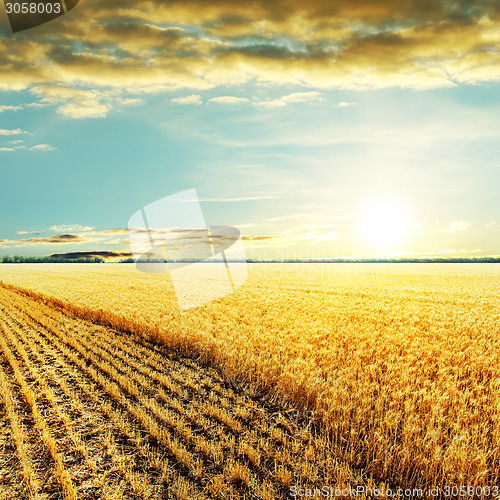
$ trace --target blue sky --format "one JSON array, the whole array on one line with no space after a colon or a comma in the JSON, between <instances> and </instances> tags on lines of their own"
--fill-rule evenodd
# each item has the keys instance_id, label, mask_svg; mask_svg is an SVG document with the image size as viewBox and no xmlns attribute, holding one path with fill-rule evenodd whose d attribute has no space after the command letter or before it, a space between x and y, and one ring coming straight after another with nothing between
<instances>
[{"instance_id":1,"label":"blue sky","mask_svg":"<svg viewBox=\"0 0 500 500\"><path fill-rule=\"evenodd\" d=\"M18 34L10 33L5 18L0 26L0 49L11 53L0 75L0 254L44 255L80 251L129 251L125 229L130 215L144 205L184 189L196 188L208 224L237 226L245 237L248 256L263 258L395 255L500 255L500 70L498 40L493 34L499 15L482 8L459 19L456 8L443 25L437 13L399 12L396 25L389 11L373 15L367 2L360 11L330 12L327 24L320 24L314 1L304 15L303 8L277 18L261 4L262 23L251 13L238 12L239 22L223 21L233 7L221 1L219 11L199 13L191 20L180 4L170 1L169 26L129 7L129 17L116 18L111 11L92 19L94 36L85 29L98 4L89 1L49 24ZM406 57L394 53L404 41Z\"/></svg>"}]
</instances>

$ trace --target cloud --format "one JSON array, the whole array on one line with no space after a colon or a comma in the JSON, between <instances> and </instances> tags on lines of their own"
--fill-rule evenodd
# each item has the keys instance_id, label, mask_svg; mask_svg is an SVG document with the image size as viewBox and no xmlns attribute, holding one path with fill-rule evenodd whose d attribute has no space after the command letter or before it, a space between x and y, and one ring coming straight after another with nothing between
<instances>
[{"instance_id":1,"label":"cloud","mask_svg":"<svg viewBox=\"0 0 500 500\"><path fill-rule=\"evenodd\" d=\"M0 239L0 247L3 248L9 248L11 245L16 243L16 240Z\"/></svg>"},{"instance_id":2,"label":"cloud","mask_svg":"<svg viewBox=\"0 0 500 500\"><path fill-rule=\"evenodd\" d=\"M222 96L218 97L212 98L208 100L209 103L228 104L232 105L233 104L240 104L245 103L250 101L246 98L231 96Z\"/></svg>"},{"instance_id":3,"label":"cloud","mask_svg":"<svg viewBox=\"0 0 500 500\"><path fill-rule=\"evenodd\" d=\"M33 146L27 149L30 151L50 151L55 149L55 148L47 144L40 144L38 145Z\"/></svg>"},{"instance_id":4,"label":"cloud","mask_svg":"<svg viewBox=\"0 0 500 500\"><path fill-rule=\"evenodd\" d=\"M433 250L425 252L412 252L408 254L415 255L430 255L451 254L458 253L458 250L452 249L433 249Z\"/></svg>"},{"instance_id":5,"label":"cloud","mask_svg":"<svg viewBox=\"0 0 500 500\"><path fill-rule=\"evenodd\" d=\"M126 106L136 106L140 105L144 103L144 99L138 98L117 98L116 101L119 105Z\"/></svg>"},{"instance_id":6,"label":"cloud","mask_svg":"<svg viewBox=\"0 0 500 500\"><path fill-rule=\"evenodd\" d=\"M355 106L358 106L359 104L355 102L347 102L343 101L333 106L335 108L343 108Z\"/></svg>"},{"instance_id":7,"label":"cloud","mask_svg":"<svg viewBox=\"0 0 500 500\"><path fill-rule=\"evenodd\" d=\"M312 231L305 234L303 238L309 240L313 240L314 244L323 242L327 241L336 240L341 238L341 234L336 231L330 231L325 233L321 233Z\"/></svg>"},{"instance_id":8,"label":"cloud","mask_svg":"<svg viewBox=\"0 0 500 500\"><path fill-rule=\"evenodd\" d=\"M324 101L320 92L314 91L309 92L298 92L286 95L279 98L273 99L269 99L265 101L260 101L254 102L254 105L268 107L268 108L281 107L291 104L308 102L317 101Z\"/></svg>"},{"instance_id":9,"label":"cloud","mask_svg":"<svg viewBox=\"0 0 500 500\"><path fill-rule=\"evenodd\" d=\"M29 151L50 151L55 149L55 148L47 144L39 144L29 148L25 148L27 147L23 145L14 145L14 147L4 147L0 148L0 151L14 151L20 149L27 149ZM22 141L7 141L11 144L18 144L24 142Z\"/></svg>"},{"instance_id":10,"label":"cloud","mask_svg":"<svg viewBox=\"0 0 500 500\"><path fill-rule=\"evenodd\" d=\"M0 106L0 114L1 112L10 111L16 111L22 109L22 107L20 106L11 106L3 105L5 106Z\"/></svg>"},{"instance_id":11,"label":"cloud","mask_svg":"<svg viewBox=\"0 0 500 500\"><path fill-rule=\"evenodd\" d=\"M19 135L24 134L28 134L28 132L22 130L18 128L19 129L10 130L4 129L0 129L0 135L5 136Z\"/></svg>"},{"instance_id":12,"label":"cloud","mask_svg":"<svg viewBox=\"0 0 500 500\"><path fill-rule=\"evenodd\" d=\"M102 91L77 89L62 85L48 85L46 86L38 86L31 89L32 93L41 98L42 103L48 104L59 105L57 112L63 116L76 119L93 118L102 118L106 116L111 106L111 102L115 96L111 93Z\"/></svg>"},{"instance_id":13,"label":"cloud","mask_svg":"<svg viewBox=\"0 0 500 500\"><path fill-rule=\"evenodd\" d=\"M114 229L99 231L92 233L95 234L102 234L107 235L105 234L120 235L128 235L130 231L126 228L117 228L119 229ZM137 232L139 231L139 227L136 231Z\"/></svg>"},{"instance_id":14,"label":"cloud","mask_svg":"<svg viewBox=\"0 0 500 500\"><path fill-rule=\"evenodd\" d=\"M91 231L95 228L88 226L82 226L78 224L74 224L72 225L54 225L50 227L51 232L52 231L58 232L69 231L75 231L86 232Z\"/></svg>"},{"instance_id":15,"label":"cloud","mask_svg":"<svg viewBox=\"0 0 500 500\"><path fill-rule=\"evenodd\" d=\"M67 244L86 243L94 240L87 238L77 234L60 234L58 235L35 238L30 238L17 241L23 244L33 245L62 244Z\"/></svg>"},{"instance_id":16,"label":"cloud","mask_svg":"<svg viewBox=\"0 0 500 500\"><path fill-rule=\"evenodd\" d=\"M123 244L125 238L129 233L128 229L95 230L93 226L85 226L77 224L69 225L53 225L50 230L59 233L53 235L11 240L4 240L2 246L12 246L21 247L27 245L45 245L68 244L84 244L92 242L99 242L106 245L113 244ZM38 231L18 230L17 235L32 235L39 236L44 231ZM143 229L144 233L147 230Z\"/></svg>"},{"instance_id":17,"label":"cloud","mask_svg":"<svg viewBox=\"0 0 500 500\"><path fill-rule=\"evenodd\" d=\"M251 242L255 244L262 244L265 246L277 246L288 247L304 243L307 245L315 245L324 243L330 241L334 241L339 239L343 236L334 230L327 232L310 231L302 233L290 233L273 236L244 236L241 238L245 241Z\"/></svg>"},{"instance_id":18,"label":"cloud","mask_svg":"<svg viewBox=\"0 0 500 500\"><path fill-rule=\"evenodd\" d=\"M242 237L242 240L247 241L263 241L275 239L278 237L274 236L253 236L247 235Z\"/></svg>"},{"instance_id":19,"label":"cloud","mask_svg":"<svg viewBox=\"0 0 500 500\"><path fill-rule=\"evenodd\" d=\"M492 227L496 225L496 221L492 221L490 222L485 224L484 227Z\"/></svg>"},{"instance_id":20,"label":"cloud","mask_svg":"<svg viewBox=\"0 0 500 500\"><path fill-rule=\"evenodd\" d=\"M35 108L42 108L46 107L50 105L49 103L43 103L43 104L38 102L34 102L26 105L26 107Z\"/></svg>"},{"instance_id":21,"label":"cloud","mask_svg":"<svg viewBox=\"0 0 500 500\"><path fill-rule=\"evenodd\" d=\"M103 104L96 103L93 105L84 105L72 103L69 103L62 106L57 111L64 116L71 118L77 119L90 118L102 118L106 117L109 107Z\"/></svg>"},{"instance_id":22,"label":"cloud","mask_svg":"<svg viewBox=\"0 0 500 500\"><path fill-rule=\"evenodd\" d=\"M466 221L454 221L443 230L444 232L453 234L453 233L465 231L471 226L471 223Z\"/></svg>"},{"instance_id":23,"label":"cloud","mask_svg":"<svg viewBox=\"0 0 500 500\"><path fill-rule=\"evenodd\" d=\"M123 258L132 257L132 252L102 251L83 251L81 252L74 252L53 254L49 256L52 258L67 259L83 259L102 258L106 260L111 259L116 259Z\"/></svg>"},{"instance_id":24,"label":"cloud","mask_svg":"<svg viewBox=\"0 0 500 500\"><path fill-rule=\"evenodd\" d=\"M38 104L56 106L60 114L69 118L103 118L114 108L130 105L147 93L211 89L223 86L256 83L264 89L269 85L294 85L306 89L357 89L395 87L422 89L500 81L500 56L498 52L498 33L500 29L500 5L494 1L438 0L429 3L418 0L367 0L326 2L322 0L277 0L247 3L218 0L208 3L202 0L158 2L125 0L117 5L88 0L78 13L32 31L25 37L0 36L0 90L39 90L33 93L41 100Z\"/></svg>"},{"instance_id":25,"label":"cloud","mask_svg":"<svg viewBox=\"0 0 500 500\"><path fill-rule=\"evenodd\" d=\"M183 105L193 104L198 105L203 103L201 95L194 94L184 97L180 97L171 99L172 102Z\"/></svg>"}]
</instances>

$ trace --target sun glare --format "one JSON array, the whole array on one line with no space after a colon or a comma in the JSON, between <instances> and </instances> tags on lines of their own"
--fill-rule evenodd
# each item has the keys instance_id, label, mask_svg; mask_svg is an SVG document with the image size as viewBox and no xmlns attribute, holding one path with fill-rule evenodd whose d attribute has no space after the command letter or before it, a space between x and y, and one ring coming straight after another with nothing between
<instances>
[{"instance_id":1,"label":"sun glare","mask_svg":"<svg viewBox=\"0 0 500 500\"><path fill-rule=\"evenodd\" d=\"M366 240L378 248L391 249L403 242L409 231L410 225L408 215L404 206L397 202L389 200L380 200L368 206L365 211L362 224L362 233Z\"/></svg>"}]
</instances>

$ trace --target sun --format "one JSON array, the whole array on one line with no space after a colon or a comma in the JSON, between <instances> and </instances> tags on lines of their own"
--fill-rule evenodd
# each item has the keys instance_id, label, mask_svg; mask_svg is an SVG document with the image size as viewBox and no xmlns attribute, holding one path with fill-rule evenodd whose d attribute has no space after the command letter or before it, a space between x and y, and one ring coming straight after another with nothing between
<instances>
[{"instance_id":1,"label":"sun","mask_svg":"<svg viewBox=\"0 0 500 500\"><path fill-rule=\"evenodd\" d=\"M380 249L395 250L397 245L401 244L408 235L410 228L410 223L407 211L404 205L397 201L384 199L374 202L366 207L362 222L361 230L365 239L373 245Z\"/></svg>"}]
</instances>

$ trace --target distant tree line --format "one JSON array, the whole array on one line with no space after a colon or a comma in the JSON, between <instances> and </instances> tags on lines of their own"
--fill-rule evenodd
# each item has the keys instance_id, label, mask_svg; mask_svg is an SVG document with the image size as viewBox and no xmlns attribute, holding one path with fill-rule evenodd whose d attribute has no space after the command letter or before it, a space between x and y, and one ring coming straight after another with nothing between
<instances>
[{"instance_id":1,"label":"distant tree line","mask_svg":"<svg viewBox=\"0 0 500 500\"><path fill-rule=\"evenodd\" d=\"M245 261L239 260L232 260L228 259L228 262L268 263L500 263L500 257L449 257L443 258L437 257L425 258L340 258L318 259L273 259L269 260L249 259ZM133 263L133 258L129 260Z\"/></svg>"},{"instance_id":2,"label":"distant tree line","mask_svg":"<svg viewBox=\"0 0 500 500\"><path fill-rule=\"evenodd\" d=\"M500 263L500 257L424 257L422 258L341 258L319 259L294 259L272 260L247 259L247 263Z\"/></svg>"},{"instance_id":3,"label":"distant tree line","mask_svg":"<svg viewBox=\"0 0 500 500\"><path fill-rule=\"evenodd\" d=\"M0 263L103 263L106 261L104 259L96 257L93 258L79 259L57 258L48 256L40 257L28 257L16 255L12 256L6 256L0 257Z\"/></svg>"},{"instance_id":4,"label":"distant tree line","mask_svg":"<svg viewBox=\"0 0 500 500\"><path fill-rule=\"evenodd\" d=\"M266 260L252 259L242 260L228 259L228 262L236 263L240 262L255 263L500 263L500 257L425 257L421 258L341 258L319 259L278 259ZM193 263L199 261L195 259L166 260L160 259L150 259L148 260L141 260L138 262L151 263L157 262L176 263ZM120 259L119 263L135 263L133 258ZM211 259L207 262L223 262L223 260L217 259Z\"/></svg>"},{"instance_id":5,"label":"distant tree line","mask_svg":"<svg viewBox=\"0 0 500 500\"><path fill-rule=\"evenodd\" d=\"M238 260L234 260L228 259L228 262L269 263L500 263L500 257L427 257L423 258L353 258L309 259L260 260L256 259ZM106 263L105 259L97 257L72 259L70 258L58 258L49 256L41 257L29 257L14 255L0 257L0 263ZM159 259L151 259L138 262L151 263L157 262L178 263L192 263L199 262L195 259L165 260ZM126 258L118 261L118 263L134 263L134 258ZM224 261L212 259L207 262L222 262Z\"/></svg>"}]
</instances>

